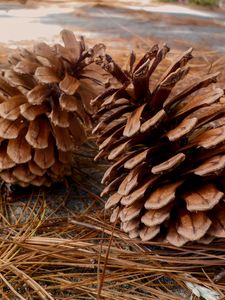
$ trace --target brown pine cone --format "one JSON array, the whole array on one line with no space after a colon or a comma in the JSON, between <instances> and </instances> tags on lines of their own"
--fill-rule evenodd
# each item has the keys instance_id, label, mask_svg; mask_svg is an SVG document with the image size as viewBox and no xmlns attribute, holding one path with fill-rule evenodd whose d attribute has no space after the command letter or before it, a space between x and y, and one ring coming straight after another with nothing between
<instances>
[{"instance_id":1,"label":"brown pine cone","mask_svg":"<svg viewBox=\"0 0 225 300\"><path fill-rule=\"evenodd\" d=\"M100 72L98 75L98 67L93 63L96 55L104 50L102 43L87 50L83 38L79 42L71 31L63 30L61 34L64 46L57 44L52 47L42 42L36 45L33 52L23 49L17 54L9 58L10 66L8 70L4 71L0 79L0 137L1 141L0 150L0 178L7 183L16 184L26 186L30 184L39 186L44 185L49 186L53 182L61 180L65 175L69 175L71 171L72 155L72 150L86 139L86 128L90 127L91 123L90 115L93 111L90 101L102 88L100 84L102 79Z\"/></svg>"},{"instance_id":2,"label":"brown pine cone","mask_svg":"<svg viewBox=\"0 0 225 300\"><path fill-rule=\"evenodd\" d=\"M142 59L135 64L135 53L130 54L129 71L123 71L112 59L109 55L102 56L98 63L121 83L119 88L112 87L92 101L99 107L96 117L98 123L93 132L98 134L99 153L95 159L106 157L113 163L105 172L102 182L107 185L101 195L111 195L105 204L106 209L113 208L111 218L112 223L118 218L121 223L121 228L132 238L140 237L142 241L156 240L165 241L177 246L181 246L190 241L196 241L208 243L216 237L225 237L225 208L224 197L225 187L223 178L225 173L225 101L223 90L212 85L216 80L217 74L202 76L193 82L188 74L190 68L186 66L192 55L192 49L188 50L175 59L159 78L158 70L163 64L169 48L165 45L160 50L157 45L147 52ZM178 84L181 88L174 93L174 88ZM154 79L158 76L159 80Z\"/></svg>"}]
</instances>

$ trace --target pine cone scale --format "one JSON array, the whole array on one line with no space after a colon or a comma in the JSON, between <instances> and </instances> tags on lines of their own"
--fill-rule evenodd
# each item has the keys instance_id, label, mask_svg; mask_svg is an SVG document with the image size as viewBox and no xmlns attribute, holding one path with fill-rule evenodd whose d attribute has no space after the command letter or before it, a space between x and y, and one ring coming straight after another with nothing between
<instances>
[{"instance_id":1,"label":"pine cone scale","mask_svg":"<svg viewBox=\"0 0 225 300\"><path fill-rule=\"evenodd\" d=\"M201 186L198 189L191 192L188 192L183 195L183 197L187 204L187 210L192 211L206 211L211 209L223 199L224 195L224 193L218 190L215 185L211 184L208 184Z\"/></svg>"},{"instance_id":2,"label":"pine cone scale","mask_svg":"<svg viewBox=\"0 0 225 300\"><path fill-rule=\"evenodd\" d=\"M166 110L170 109L168 108L170 107L179 101L185 98L189 95L193 93L199 89L206 87L211 84L216 82L219 73L214 73L216 74L211 74L204 77L198 81L188 88L184 90L174 97L168 99L164 102L163 107Z\"/></svg>"},{"instance_id":3,"label":"pine cone scale","mask_svg":"<svg viewBox=\"0 0 225 300\"><path fill-rule=\"evenodd\" d=\"M20 113L20 106L26 102L26 98L24 96L20 95L19 96L15 96L11 98L6 102L1 103L0 106L0 116L3 118L14 121L15 120L19 117Z\"/></svg>"},{"instance_id":4,"label":"pine cone scale","mask_svg":"<svg viewBox=\"0 0 225 300\"><path fill-rule=\"evenodd\" d=\"M50 143L47 149L35 149L34 157L34 161L41 169L45 170L49 168L55 163L54 152L54 148L52 143Z\"/></svg>"},{"instance_id":5,"label":"pine cone scale","mask_svg":"<svg viewBox=\"0 0 225 300\"><path fill-rule=\"evenodd\" d=\"M22 164L27 162L30 161L31 157L32 157L31 153L32 151L31 147L24 138L24 134L20 134L18 138L9 140L7 147L7 151L6 152L9 157L17 164Z\"/></svg>"},{"instance_id":6,"label":"pine cone scale","mask_svg":"<svg viewBox=\"0 0 225 300\"><path fill-rule=\"evenodd\" d=\"M27 132L25 136L26 141L33 147L39 149L44 149L48 147L48 141L51 130L48 120L45 118L39 118L32 121L30 122L28 128Z\"/></svg>"},{"instance_id":7,"label":"pine cone scale","mask_svg":"<svg viewBox=\"0 0 225 300\"><path fill-rule=\"evenodd\" d=\"M28 102L34 105L38 105L42 104L43 101L50 95L51 91L50 87L49 87L46 85L37 85L37 86L32 89L32 90L28 92L26 96L27 96Z\"/></svg>"},{"instance_id":8,"label":"pine cone scale","mask_svg":"<svg viewBox=\"0 0 225 300\"><path fill-rule=\"evenodd\" d=\"M0 137L4 139L13 139L17 138L21 130L26 126L26 122L21 121L23 120L18 119L14 121L11 121L6 119L0 118Z\"/></svg>"},{"instance_id":9,"label":"pine cone scale","mask_svg":"<svg viewBox=\"0 0 225 300\"><path fill-rule=\"evenodd\" d=\"M35 76L40 83L45 84L51 84L58 83L62 80L61 79L55 71L50 67L38 67L35 72Z\"/></svg>"},{"instance_id":10,"label":"pine cone scale","mask_svg":"<svg viewBox=\"0 0 225 300\"><path fill-rule=\"evenodd\" d=\"M6 154L7 145L6 144L2 144L0 147L0 169L2 170L6 170L6 169L14 167L16 163L7 155L9 154Z\"/></svg>"},{"instance_id":11,"label":"pine cone scale","mask_svg":"<svg viewBox=\"0 0 225 300\"><path fill-rule=\"evenodd\" d=\"M59 82L59 87L65 94L73 96L79 87L80 85L80 84L79 80L78 80L72 76L66 73L66 74L63 80Z\"/></svg>"},{"instance_id":12,"label":"pine cone scale","mask_svg":"<svg viewBox=\"0 0 225 300\"><path fill-rule=\"evenodd\" d=\"M34 106L28 103L24 103L26 104L20 105L20 113L26 120L30 121L34 121L37 117L41 115L46 114L50 111L50 107L49 107L48 103L44 103L39 105L36 105Z\"/></svg>"}]
</instances>

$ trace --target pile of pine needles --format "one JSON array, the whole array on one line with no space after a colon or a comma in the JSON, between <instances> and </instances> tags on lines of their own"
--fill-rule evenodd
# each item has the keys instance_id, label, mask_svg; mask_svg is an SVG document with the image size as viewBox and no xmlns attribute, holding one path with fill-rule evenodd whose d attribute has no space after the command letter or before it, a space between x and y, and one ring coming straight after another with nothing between
<instances>
[{"instance_id":1,"label":"pile of pine needles","mask_svg":"<svg viewBox=\"0 0 225 300\"><path fill-rule=\"evenodd\" d=\"M110 224L104 209L103 200L98 197L100 185L95 173L101 173L101 168L104 169L104 165L99 166L99 170L87 171L90 166L93 148L85 146L87 150L82 162L80 156L80 164L74 167L73 181L67 182L66 187L53 187L51 191L35 190L29 195L21 195L10 201L3 194L0 199L0 217L1 221L0 236L0 293L3 299L17 299L21 300L50 299L106 299L125 300L158 299L163 300L200 299L197 295L204 296L201 299L225 299L225 251L224 240L218 240L210 245L194 244L179 248L155 242L142 244L139 240L130 240L117 228L116 224ZM83 184L85 176L87 186ZM79 153L85 153L83 148Z\"/></svg>"}]
</instances>

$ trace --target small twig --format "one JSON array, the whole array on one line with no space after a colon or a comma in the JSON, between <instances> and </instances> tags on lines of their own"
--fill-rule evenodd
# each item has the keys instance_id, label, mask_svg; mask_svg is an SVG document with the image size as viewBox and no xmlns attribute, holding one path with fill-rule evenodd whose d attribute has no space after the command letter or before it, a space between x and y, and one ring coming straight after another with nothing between
<instances>
[{"instance_id":1,"label":"small twig","mask_svg":"<svg viewBox=\"0 0 225 300\"><path fill-rule=\"evenodd\" d=\"M77 221L73 219L69 218L68 221L70 223L84 227L92 229L99 231L100 231L104 230L100 227L96 226L95 225L83 222Z\"/></svg>"},{"instance_id":2,"label":"small twig","mask_svg":"<svg viewBox=\"0 0 225 300\"><path fill-rule=\"evenodd\" d=\"M119 211L118 211L116 219L113 225L113 226L110 238L108 247L105 258L103 269L102 276L101 276L97 292L97 300L100 300L102 288L103 288L104 281L106 270L106 268L109 256L112 243L114 234L114 231L116 227L116 224L118 220Z\"/></svg>"},{"instance_id":3,"label":"small twig","mask_svg":"<svg viewBox=\"0 0 225 300\"><path fill-rule=\"evenodd\" d=\"M108 230L104 228L91 224L83 222L78 221L71 218L68 218L68 222L73 224L88 228L99 231L103 232L109 235L112 235L113 233L113 236L119 238L123 238L125 240L130 240L129 237L122 233L117 233L112 230Z\"/></svg>"}]
</instances>

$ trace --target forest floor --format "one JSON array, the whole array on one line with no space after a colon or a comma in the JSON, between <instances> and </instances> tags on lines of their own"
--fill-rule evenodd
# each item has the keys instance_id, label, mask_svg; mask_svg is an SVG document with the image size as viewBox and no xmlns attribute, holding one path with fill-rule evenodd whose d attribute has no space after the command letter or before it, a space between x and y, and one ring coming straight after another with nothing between
<instances>
[{"instance_id":1,"label":"forest floor","mask_svg":"<svg viewBox=\"0 0 225 300\"><path fill-rule=\"evenodd\" d=\"M54 299L81 299L85 300L92 299L138 300L151 299L155 300L214 299L225 299L225 284L223 274L225 262L225 249L222 241L218 240L215 244L207 246L189 245L180 249L158 243L143 244L136 240L132 242L116 228L109 224L104 208L104 201L98 196L101 189L100 178L105 168L104 163L95 166L92 161L96 148L90 142L82 148L75 157L78 164L74 166L73 180L55 186L47 190L37 189L17 190L10 202L2 194L0 204L0 215L2 226L0 230L0 294L3 299L17 300ZM126 61L127 55L132 49L141 54L155 43L167 43L171 48L171 55L193 46L195 58L191 64L196 73L203 67L214 68L216 72L225 60L225 14L223 10L202 9L194 7L158 3L147 0L131 1L120 0L112 1L39 1L29 0L27 1L0 1L0 64L7 64L7 54L16 51L17 47L32 47L35 42L40 40L52 43L59 41L59 33L62 28L72 29L77 35L84 35L88 44L92 45L97 42L104 42L110 54L122 64Z\"/></svg>"}]
</instances>

